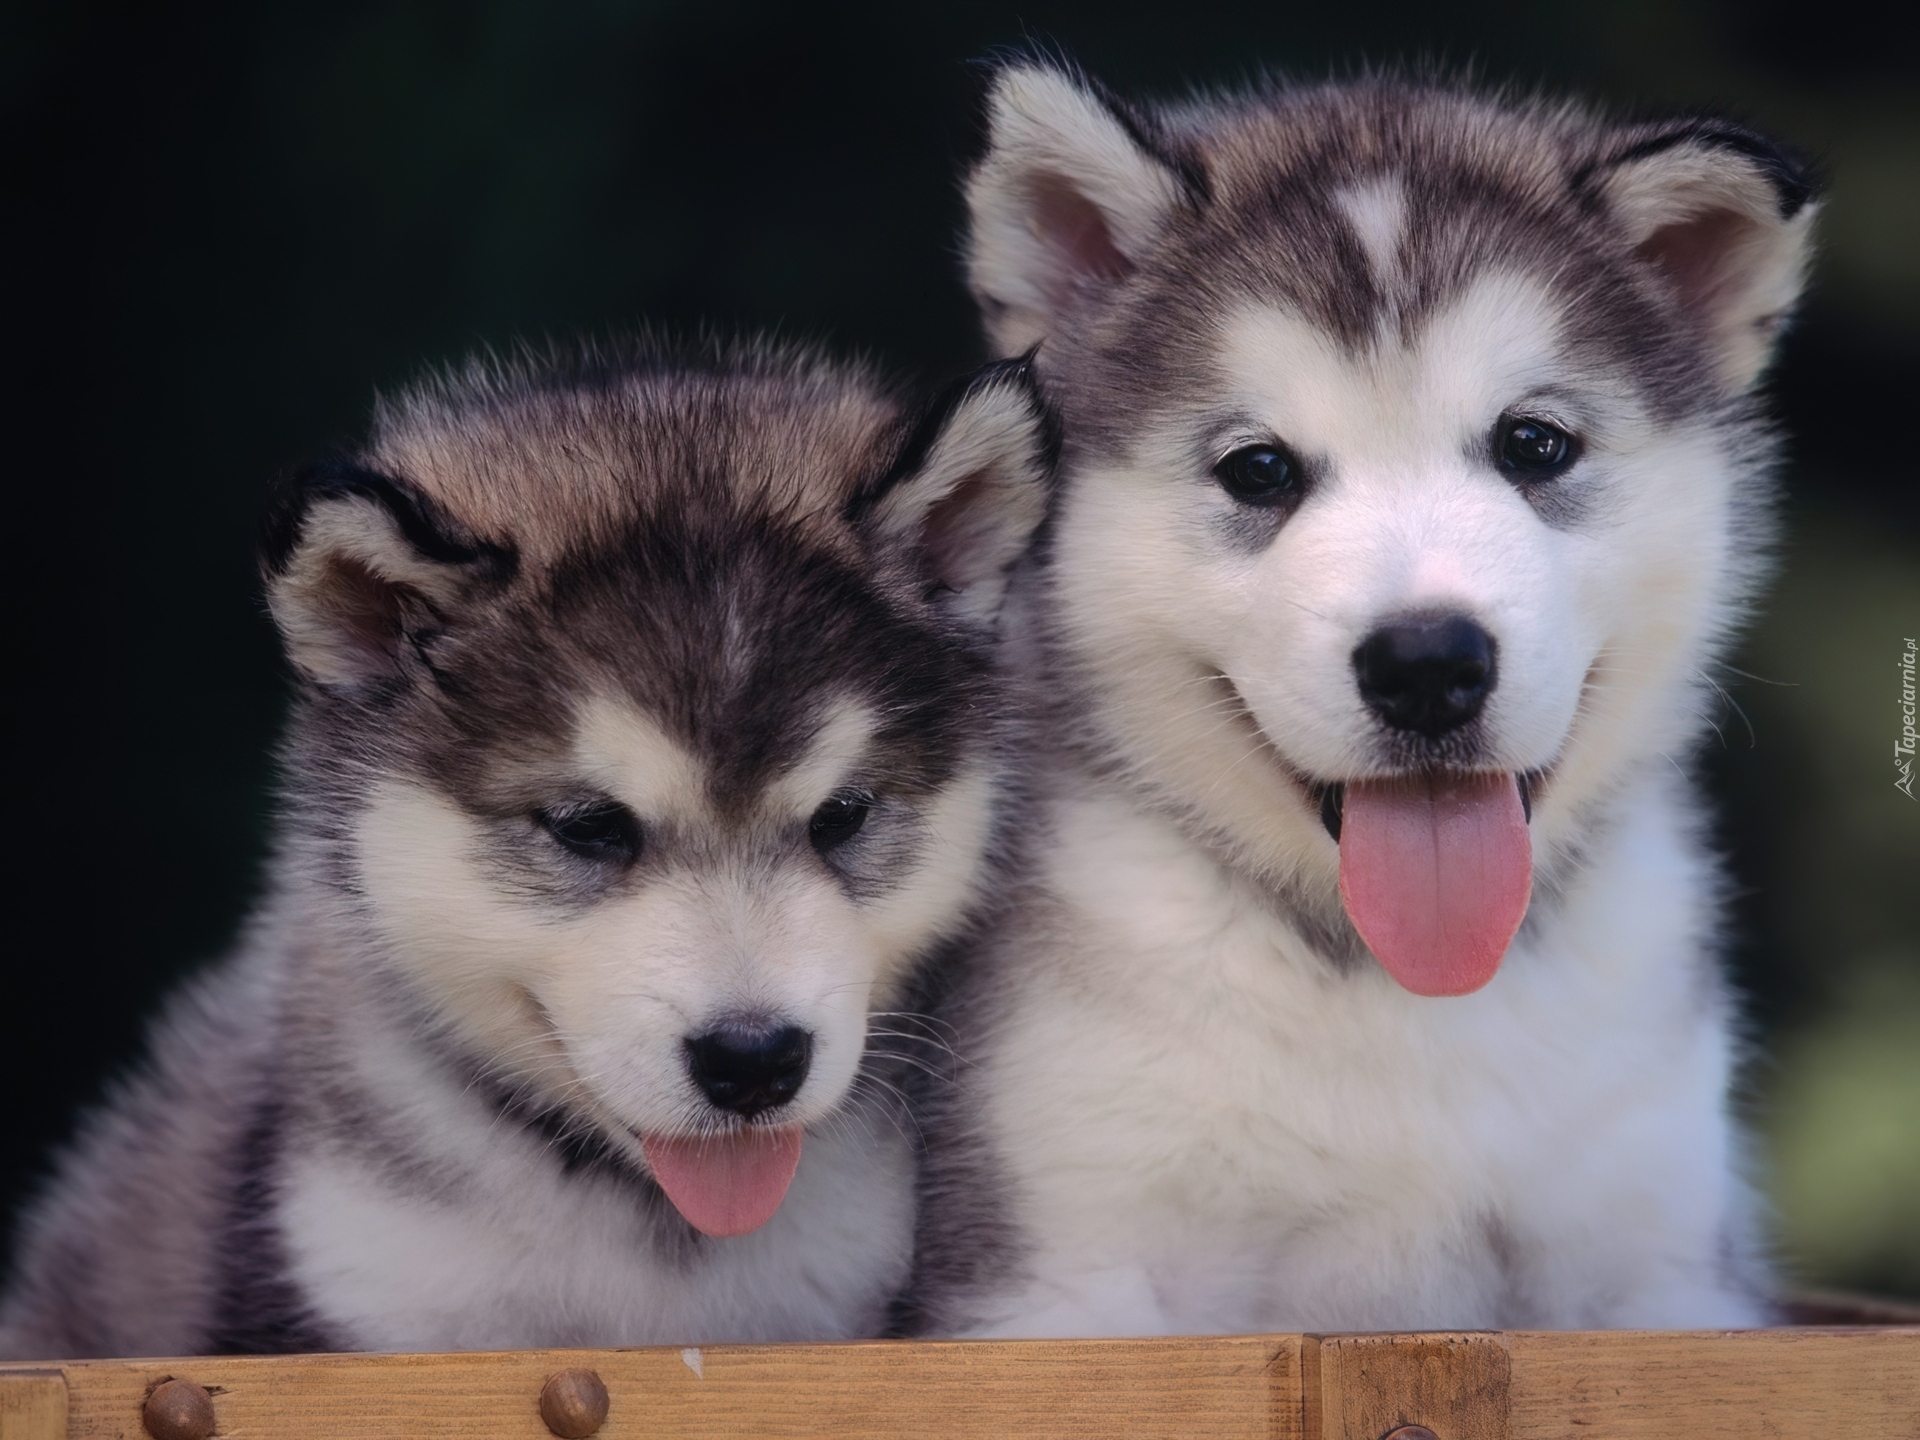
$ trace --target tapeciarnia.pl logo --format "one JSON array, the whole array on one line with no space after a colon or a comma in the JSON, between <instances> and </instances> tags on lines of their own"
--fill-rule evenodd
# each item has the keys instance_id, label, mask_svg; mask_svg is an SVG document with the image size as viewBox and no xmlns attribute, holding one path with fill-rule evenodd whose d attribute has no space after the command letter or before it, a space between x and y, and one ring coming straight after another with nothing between
<instances>
[{"instance_id":1,"label":"tapeciarnia.pl logo","mask_svg":"<svg viewBox=\"0 0 1920 1440\"><path fill-rule=\"evenodd\" d=\"M1902 683L1900 708L1902 712L1901 736L1893 749L1898 775L1895 786L1910 799L1917 799L1914 788L1914 761L1916 749L1916 639L1906 637L1904 652L1899 661Z\"/></svg>"}]
</instances>

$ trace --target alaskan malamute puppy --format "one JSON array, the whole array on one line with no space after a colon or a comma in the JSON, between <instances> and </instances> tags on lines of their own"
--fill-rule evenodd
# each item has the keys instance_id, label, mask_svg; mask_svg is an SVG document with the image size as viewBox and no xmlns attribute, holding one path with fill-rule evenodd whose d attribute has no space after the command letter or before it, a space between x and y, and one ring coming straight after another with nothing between
<instances>
[{"instance_id":1,"label":"alaskan malamute puppy","mask_svg":"<svg viewBox=\"0 0 1920 1440\"><path fill-rule=\"evenodd\" d=\"M364 451L302 477L272 523L264 559L272 608L300 681L284 755L286 814L269 892L239 957L192 988L158 1028L151 1068L94 1117L30 1218L0 1330L0 1355L33 1357L303 1349L443 1349L848 1337L876 1333L911 1260L912 1160L894 1041L930 960L980 912L1005 770L989 645L1006 573L1044 509L1045 428L1022 366L996 366L917 424L867 375L802 353L750 348L679 361L641 346L626 356L480 366L382 407Z\"/></svg>"},{"instance_id":2,"label":"alaskan malamute puppy","mask_svg":"<svg viewBox=\"0 0 1920 1440\"><path fill-rule=\"evenodd\" d=\"M960 1065L930 1118L928 1200L911 1323L926 1332L1036 1335L1446 1327L1743 1326L1765 1319L1767 1284L1729 1106L1730 1004L1717 967L1719 883L1685 764L1704 724L1711 670L1752 589L1766 532L1772 447L1754 390L1803 280L1814 200L1802 166L1749 129L1701 117L1620 125L1580 110L1383 77L1142 110L1045 63L1017 62L996 76L988 150L971 177L970 277L999 353L1029 351L1064 427L1060 485L1020 626L1044 702L1032 876L960 999Z\"/></svg>"}]
</instances>

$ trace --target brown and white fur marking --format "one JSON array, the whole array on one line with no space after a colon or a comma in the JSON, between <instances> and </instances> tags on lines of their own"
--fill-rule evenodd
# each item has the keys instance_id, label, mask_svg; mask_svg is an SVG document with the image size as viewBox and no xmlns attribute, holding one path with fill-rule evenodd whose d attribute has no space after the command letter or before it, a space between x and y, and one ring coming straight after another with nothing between
<instances>
[{"instance_id":1,"label":"brown and white fur marking","mask_svg":"<svg viewBox=\"0 0 1920 1440\"><path fill-rule=\"evenodd\" d=\"M994 79L988 149L970 178L970 278L999 353L1029 350L1064 435L1054 512L1019 596L1021 651L1038 703L1031 872L952 1005L962 1064L929 1103L926 1207L907 1328L933 1334L1032 1335L1483 1327L1742 1326L1766 1319L1769 1286L1727 1093L1737 1052L1717 963L1719 882L1684 765L1704 726L1708 674L1764 568L1772 448L1754 392L1806 266L1814 195L1797 162L1745 128L1701 118L1631 124L1423 81L1377 78L1151 108L1126 104L1060 67L1020 60ZM1453 787L1526 910L1486 919L1471 884L1363 904L1350 842L1359 807L1404 840L1409 787ZM1474 646L1470 684L1424 692L1380 680L1390 665L1456 661ZM1453 970L1444 923L1464 912L1493 949ZM1361 939L1413 937L1410 958Z\"/></svg>"},{"instance_id":2,"label":"brown and white fur marking","mask_svg":"<svg viewBox=\"0 0 1920 1440\"><path fill-rule=\"evenodd\" d=\"M1006 574L1043 513L1046 430L1023 367L993 366L920 421L866 374L799 352L749 347L680 357L648 347L473 368L384 405L362 452L310 471L283 497L265 550L269 595L299 681L284 757L285 817L269 892L238 955L191 987L158 1027L150 1064L93 1117L26 1222L18 1271L0 1309L0 1357L309 1349L450 1349L845 1338L876 1333L911 1258L912 1130L897 1101L918 996L943 952L985 909L1007 766L991 649Z\"/></svg>"}]
</instances>

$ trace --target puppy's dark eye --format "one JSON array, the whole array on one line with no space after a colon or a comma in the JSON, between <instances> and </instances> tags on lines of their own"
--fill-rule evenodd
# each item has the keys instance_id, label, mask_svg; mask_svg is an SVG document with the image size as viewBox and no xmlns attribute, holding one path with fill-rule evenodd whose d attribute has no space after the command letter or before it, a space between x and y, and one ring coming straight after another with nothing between
<instances>
[{"instance_id":1,"label":"puppy's dark eye","mask_svg":"<svg viewBox=\"0 0 1920 1440\"><path fill-rule=\"evenodd\" d=\"M1499 465L1516 478L1529 480L1544 478L1565 470L1579 457L1579 442L1565 431L1543 421L1517 417L1505 417L1497 425L1494 439Z\"/></svg>"},{"instance_id":2,"label":"puppy's dark eye","mask_svg":"<svg viewBox=\"0 0 1920 1440\"><path fill-rule=\"evenodd\" d=\"M624 805L608 801L580 808L540 812L539 821L560 845L574 854L587 859L628 865L638 856L641 846L641 830L638 819Z\"/></svg>"},{"instance_id":3,"label":"puppy's dark eye","mask_svg":"<svg viewBox=\"0 0 1920 1440\"><path fill-rule=\"evenodd\" d=\"M1215 464L1213 474L1226 492L1242 504L1264 507L1281 504L1297 494L1301 483L1300 467L1295 457L1284 448L1270 444L1255 444L1232 451Z\"/></svg>"},{"instance_id":4,"label":"puppy's dark eye","mask_svg":"<svg viewBox=\"0 0 1920 1440\"><path fill-rule=\"evenodd\" d=\"M815 849L824 854L852 839L862 828L874 804L873 797L864 792L850 789L837 792L820 805L809 821L809 838Z\"/></svg>"}]
</instances>

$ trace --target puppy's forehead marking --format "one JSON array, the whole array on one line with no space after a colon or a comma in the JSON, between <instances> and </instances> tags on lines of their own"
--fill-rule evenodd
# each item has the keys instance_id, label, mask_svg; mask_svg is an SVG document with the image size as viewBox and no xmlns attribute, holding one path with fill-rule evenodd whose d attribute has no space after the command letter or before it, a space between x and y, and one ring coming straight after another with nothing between
<instances>
[{"instance_id":1,"label":"puppy's forehead marking","mask_svg":"<svg viewBox=\"0 0 1920 1440\"><path fill-rule=\"evenodd\" d=\"M1383 175L1335 192L1331 198L1334 206L1348 221L1367 256L1376 280L1384 285L1392 281L1398 271L1398 257L1405 228L1406 202L1404 188L1398 176Z\"/></svg>"},{"instance_id":2,"label":"puppy's forehead marking","mask_svg":"<svg viewBox=\"0 0 1920 1440\"><path fill-rule=\"evenodd\" d=\"M881 720L873 706L852 696L842 694L828 703L814 732L794 762L767 787L762 808L774 814L810 814L822 801L854 777Z\"/></svg>"},{"instance_id":3,"label":"puppy's forehead marking","mask_svg":"<svg viewBox=\"0 0 1920 1440\"><path fill-rule=\"evenodd\" d=\"M1569 377L1579 366L1564 346L1566 302L1539 278L1522 270L1491 271L1468 287L1454 304L1439 309L1414 339L1413 347L1428 390L1470 406L1503 408L1542 387Z\"/></svg>"},{"instance_id":4,"label":"puppy's forehead marking","mask_svg":"<svg viewBox=\"0 0 1920 1440\"><path fill-rule=\"evenodd\" d=\"M578 711L574 743L575 759L583 776L643 816L699 821L710 817L706 766L657 722L630 701L596 695Z\"/></svg>"},{"instance_id":5,"label":"puppy's forehead marking","mask_svg":"<svg viewBox=\"0 0 1920 1440\"><path fill-rule=\"evenodd\" d=\"M1239 309L1222 327L1219 353L1230 391L1289 443L1342 461L1415 443L1455 445L1462 432L1491 422L1505 408L1563 377L1570 368L1560 346L1562 306L1545 284L1524 272L1504 271L1483 275L1406 339L1384 334L1359 355L1301 315L1278 307L1260 304Z\"/></svg>"}]
</instances>

